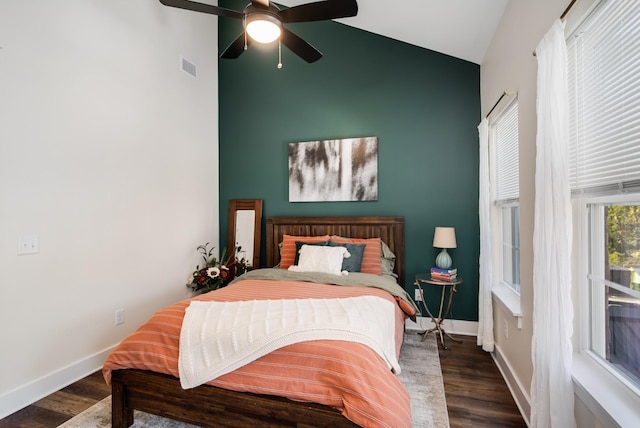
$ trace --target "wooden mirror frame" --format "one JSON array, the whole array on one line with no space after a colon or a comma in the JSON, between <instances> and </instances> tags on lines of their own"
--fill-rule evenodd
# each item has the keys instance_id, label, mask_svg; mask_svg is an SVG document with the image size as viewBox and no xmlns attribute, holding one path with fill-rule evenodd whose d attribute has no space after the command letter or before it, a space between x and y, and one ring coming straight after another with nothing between
<instances>
[{"instance_id":1,"label":"wooden mirror frame","mask_svg":"<svg viewBox=\"0 0 640 428\"><path fill-rule=\"evenodd\" d=\"M262 200L258 199L253 200L229 200L228 233L228 244L227 248L230 255L235 252L236 244L236 227L242 225L237 225L237 212L244 210L253 210L255 214L255 220L253 226L253 251L251 263L252 268L260 268L260 262L261 229L262 219Z\"/></svg>"}]
</instances>

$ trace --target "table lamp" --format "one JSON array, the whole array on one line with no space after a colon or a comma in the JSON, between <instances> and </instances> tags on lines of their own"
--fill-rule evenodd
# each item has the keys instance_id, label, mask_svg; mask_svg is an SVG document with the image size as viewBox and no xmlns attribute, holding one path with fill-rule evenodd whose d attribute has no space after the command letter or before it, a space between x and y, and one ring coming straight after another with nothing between
<instances>
[{"instance_id":1,"label":"table lamp","mask_svg":"<svg viewBox=\"0 0 640 428\"><path fill-rule=\"evenodd\" d=\"M455 229L452 227L436 227L434 235L433 246L442 249L436 258L435 262L437 267L442 269L446 269L452 267L452 261L451 256L447 253L447 248L456 248L456 242Z\"/></svg>"}]
</instances>

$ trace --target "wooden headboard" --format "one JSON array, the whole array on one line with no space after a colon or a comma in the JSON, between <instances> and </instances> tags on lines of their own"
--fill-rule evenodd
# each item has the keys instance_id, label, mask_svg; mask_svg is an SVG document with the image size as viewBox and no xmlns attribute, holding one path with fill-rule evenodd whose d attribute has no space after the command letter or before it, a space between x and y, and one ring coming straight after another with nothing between
<instances>
[{"instance_id":1,"label":"wooden headboard","mask_svg":"<svg viewBox=\"0 0 640 428\"><path fill-rule=\"evenodd\" d=\"M336 217L267 217L266 224L266 267L272 267L278 264L280 258L278 245L282 240L284 234L297 236L336 235L354 238L379 238L386 243L396 256L395 272L398 276L398 282L403 288L405 284L404 229L404 217L398 216L340 216Z\"/></svg>"}]
</instances>

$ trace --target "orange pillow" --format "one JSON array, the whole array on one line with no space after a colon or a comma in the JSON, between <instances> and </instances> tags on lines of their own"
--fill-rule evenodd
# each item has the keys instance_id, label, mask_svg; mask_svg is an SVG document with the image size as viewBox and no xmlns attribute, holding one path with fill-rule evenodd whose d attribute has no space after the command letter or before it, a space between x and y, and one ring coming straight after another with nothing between
<instances>
[{"instance_id":1,"label":"orange pillow","mask_svg":"<svg viewBox=\"0 0 640 428\"><path fill-rule=\"evenodd\" d=\"M314 243L329 240L329 235L315 236L299 236L287 235L283 235L281 252L280 269L287 269L295 262L296 248L296 241Z\"/></svg>"},{"instance_id":2,"label":"orange pillow","mask_svg":"<svg viewBox=\"0 0 640 428\"><path fill-rule=\"evenodd\" d=\"M366 244L363 256L360 272L378 275L382 275L381 260L381 238L375 238L362 239L356 238L347 238L336 236L332 236L330 240L336 243Z\"/></svg>"}]
</instances>

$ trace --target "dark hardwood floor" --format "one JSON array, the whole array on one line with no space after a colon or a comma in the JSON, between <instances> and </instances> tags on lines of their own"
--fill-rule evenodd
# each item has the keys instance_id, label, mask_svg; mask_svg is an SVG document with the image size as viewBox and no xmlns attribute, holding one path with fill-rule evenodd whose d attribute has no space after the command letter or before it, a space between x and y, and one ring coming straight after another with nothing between
<instances>
[{"instance_id":1,"label":"dark hardwood floor","mask_svg":"<svg viewBox=\"0 0 640 428\"><path fill-rule=\"evenodd\" d=\"M527 427L501 374L490 355L477 346L475 336L454 336L463 342L445 341L447 351L439 347L439 352L449 418L451 428L484 427Z\"/></svg>"},{"instance_id":2,"label":"dark hardwood floor","mask_svg":"<svg viewBox=\"0 0 640 428\"><path fill-rule=\"evenodd\" d=\"M5 418L0 421L0 428L54 428L90 407L111 394L111 388L105 383L100 370L64 388Z\"/></svg>"},{"instance_id":3,"label":"dark hardwood floor","mask_svg":"<svg viewBox=\"0 0 640 428\"><path fill-rule=\"evenodd\" d=\"M502 377L489 354L482 351L476 344L476 338L472 336L457 336L463 343L447 341L448 350L440 349L440 358L443 375L446 398L451 428L482 427L527 427L518 410ZM53 428L85 410L110 394L110 389L105 383L99 371L1 420L0 428Z\"/></svg>"}]
</instances>

